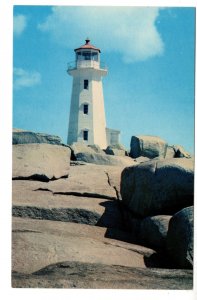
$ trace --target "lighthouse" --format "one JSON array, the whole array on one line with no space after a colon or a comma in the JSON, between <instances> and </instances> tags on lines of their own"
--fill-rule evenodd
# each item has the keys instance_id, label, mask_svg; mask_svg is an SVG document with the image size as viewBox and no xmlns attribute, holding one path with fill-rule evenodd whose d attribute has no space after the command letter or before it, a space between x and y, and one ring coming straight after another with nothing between
<instances>
[{"instance_id":1,"label":"lighthouse","mask_svg":"<svg viewBox=\"0 0 197 300\"><path fill-rule=\"evenodd\" d=\"M100 56L101 50L90 43L90 39L87 38L84 45L78 48L74 49L75 53L75 61L68 64L68 74L73 77L72 91L70 109L67 143L70 145L74 142L82 142L88 145L92 145L95 144L99 146L103 149L110 145L114 145L119 144L119 139L120 131L112 129L106 128L106 124L103 91L102 78L107 75L107 69L104 63L100 62Z\"/></svg>"},{"instance_id":2,"label":"lighthouse","mask_svg":"<svg viewBox=\"0 0 197 300\"><path fill-rule=\"evenodd\" d=\"M68 74L73 77L72 91L70 109L67 144L71 144L74 142L83 142L88 145L95 144L99 145L103 149L105 149L107 145L106 124L103 92L102 77L107 76L107 68L100 60L100 56L101 50L91 44L89 39L87 38L84 45L75 49L75 61L68 64Z\"/></svg>"}]
</instances>

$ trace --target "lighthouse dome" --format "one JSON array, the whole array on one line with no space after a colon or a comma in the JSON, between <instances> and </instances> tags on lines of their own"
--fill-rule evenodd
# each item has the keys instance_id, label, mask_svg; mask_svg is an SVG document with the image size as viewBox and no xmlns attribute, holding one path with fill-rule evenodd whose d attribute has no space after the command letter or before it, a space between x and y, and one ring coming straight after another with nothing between
<instances>
[{"instance_id":1,"label":"lighthouse dome","mask_svg":"<svg viewBox=\"0 0 197 300\"><path fill-rule=\"evenodd\" d=\"M78 48L74 49L75 52L79 50L84 50L82 49L88 50L86 49L94 50L100 52L101 52L101 50L93 45L91 44L90 43L90 39L88 38L84 41L86 41L86 43Z\"/></svg>"}]
</instances>

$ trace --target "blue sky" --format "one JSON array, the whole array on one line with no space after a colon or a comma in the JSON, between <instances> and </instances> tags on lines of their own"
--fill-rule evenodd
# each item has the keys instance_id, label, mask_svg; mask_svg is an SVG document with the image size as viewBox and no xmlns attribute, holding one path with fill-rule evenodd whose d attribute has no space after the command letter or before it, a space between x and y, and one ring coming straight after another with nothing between
<instances>
[{"instance_id":1,"label":"blue sky","mask_svg":"<svg viewBox=\"0 0 197 300\"><path fill-rule=\"evenodd\" d=\"M107 127L121 130L121 143L129 148L130 140L132 135L140 134L157 135L164 139L170 144L181 144L190 152L194 153L194 44L195 8L160 8L106 7L84 7L14 6L14 46L13 65L14 72L13 95L13 127L59 135L66 144L72 83L72 78L66 73L67 63L74 60L74 49L83 44L87 36L91 39L91 43L102 49L101 58L108 66L108 74L103 80Z\"/></svg>"}]
</instances>

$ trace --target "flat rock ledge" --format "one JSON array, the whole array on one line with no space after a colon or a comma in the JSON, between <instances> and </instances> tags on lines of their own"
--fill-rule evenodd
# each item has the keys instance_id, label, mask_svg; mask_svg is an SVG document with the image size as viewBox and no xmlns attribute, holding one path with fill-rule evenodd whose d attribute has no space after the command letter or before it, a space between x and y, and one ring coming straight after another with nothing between
<instances>
[{"instance_id":1,"label":"flat rock ledge","mask_svg":"<svg viewBox=\"0 0 197 300\"><path fill-rule=\"evenodd\" d=\"M48 182L49 180L53 180L59 178L63 178L68 177L69 170L70 166L70 158L71 152L69 148L64 146L45 144L38 144L34 143L32 144L23 144L13 145L13 163L12 178L16 180L22 179L31 180L29 179Z\"/></svg>"},{"instance_id":2,"label":"flat rock ledge","mask_svg":"<svg viewBox=\"0 0 197 300\"><path fill-rule=\"evenodd\" d=\"M58 263L48 266L32 274L21 274L13 271L12 280L12 288L76 288L89 289L87 288L96 289L133 289L174 289L178 290L183 289L185 290L192 289L192 277L193 275L191 270L162 269L154 268L140 268L110 265L95 263L84 263L76 261L72 262L68 261Z\"/></svg>"}]
</instances>

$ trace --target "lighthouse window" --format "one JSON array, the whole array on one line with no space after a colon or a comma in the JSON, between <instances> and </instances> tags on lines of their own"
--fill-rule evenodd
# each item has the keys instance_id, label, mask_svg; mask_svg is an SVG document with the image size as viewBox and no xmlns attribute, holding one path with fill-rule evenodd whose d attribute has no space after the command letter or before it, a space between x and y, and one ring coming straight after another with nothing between
<instances>
[{"instance_id":1,"label":"lighthouse window","mask_svg":"<svg viewBox=\"0 0 197 300\"><path fill-rule=\"evenodd\" d=\"M83 132L83 139L86 141L88 141L88 132L89 131L85 130Z\"/></svg>"},{"instance_id":2,"label":"lighthouse window","mask_svg":"<svg viewBox=\"0 0 197 300\"><path fill-rule=\"evenodd\" d=\"M98 61L98 53L94 52L92 54L92 58L94 61Z\"/></svg>"},{"instance_id":3,"label":"lighthouse window","mask_svg":"<svg viewBox=\"0 0 197 300\"><path fill-rule=\"evenodd\" d=\"M85 60L90 60L91 58L91 53L89 52L83 52L83 54L81 55L83 55Z\"/></svg>"},{"instance_id":4,"label":"lighthouse window","mask_svg":"<svg viewBox=\"0 0 197 300\"><path fill-rule=\"evenodd\" d=\"M83 109L84 114L88 114L88 104L84 104Z\"/></svg>"},{"instance_id":5,"label":"lighthouse window","mask_svg":"<svg viewBox=\"0 0 197 300\"><path fill-rule=\"evenodd\" d=\"M85 79L84 82L84 89L88 89L88 80Z\"/></svg>"},{"instance_id":6,"label":"lighthouse window","mask_svg":"<svg viewBox=\"0 0 197 300\"><path fill-rule=\"evenodd\" d=\"M81 60L82 59L81 52L77 52L79 53L76 53L76 56L77 60Z\"/></svg>"}]
</instances>

